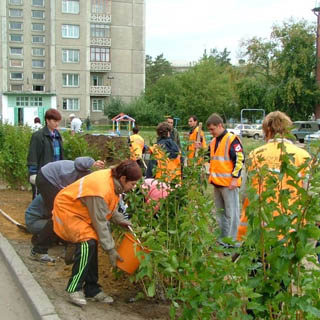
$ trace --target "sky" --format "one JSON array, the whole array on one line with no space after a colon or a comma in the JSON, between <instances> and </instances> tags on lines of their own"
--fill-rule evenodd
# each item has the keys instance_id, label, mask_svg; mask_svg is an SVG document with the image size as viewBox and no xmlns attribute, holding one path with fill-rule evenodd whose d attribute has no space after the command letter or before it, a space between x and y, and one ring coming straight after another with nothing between
<instances>
[{"instance_id":1,"label":"sky","mask_svg":"<svg viewBox=\"0 0 320 320\"><path fill-rule=\"evenodd\" d=\"M311 11L320 1L314 0L198 0L146 0L146 53L154 58L163 53L166 59L176 64L187 62L198 61L205 49L209 50L215 48L221 51L226 47L231 52L230 56L234 64L238 61L239 53L239 47L241 40L249 39L255 36L265 38L269 38L273 24L279 24L291 18L298 19L303 18L310 22L316 22L316 15Z\"/></svg>"}]
</instances>

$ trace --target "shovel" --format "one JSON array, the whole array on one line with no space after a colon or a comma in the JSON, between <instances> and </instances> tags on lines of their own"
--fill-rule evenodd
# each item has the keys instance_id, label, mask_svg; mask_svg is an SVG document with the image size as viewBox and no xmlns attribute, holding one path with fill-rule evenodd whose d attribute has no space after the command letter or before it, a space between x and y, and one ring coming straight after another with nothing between
<instances>
[{"instance_id":1,"label":"shovel","mask_svg":"<svg viewBox=\"0 0 320 320\"><path fill-rule=\"evenodd\" d=\"M18 227L21 230L27 233L29 233L29 232L26 226L20 223L11 217L1 209L0 208L0 213L8 220Z\"/></svg>"}]
</instances>

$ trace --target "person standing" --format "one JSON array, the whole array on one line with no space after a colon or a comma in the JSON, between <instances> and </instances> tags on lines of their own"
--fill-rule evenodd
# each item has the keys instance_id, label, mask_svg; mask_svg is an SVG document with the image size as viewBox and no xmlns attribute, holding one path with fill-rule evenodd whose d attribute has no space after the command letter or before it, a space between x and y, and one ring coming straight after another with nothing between
<instances>
[{"instance_id":1,"label":"person standing","mask_svg":"<svg viewBox=\"0 0 320 320\"><path fill-rule=\"evenodd\" d=\"M37 131L42 128L41 122L39 117L35 117L34 119L34 123L32 127L33 132L34 131Z\"/></svg>"},{"instance_id":2,"label":"person standing","mask_svg":"<svg viewBox=\"0 0 320 320\"><path fill-rule=\"evenodd\" d=\"M129 138L129 142L131 157L129 157L133 160L137 161L137 162L141 168L143 168L142 157L143 152L144 148L144 140L139 133L139 128L136 126L132 128L133 133Z\"/></svg>"},{"instance_id":3,"label":"person standing","mask_svg":"<svg viewBox=\"0 0 320 320\"><path fill-rule=\"evenodd\" d=\"M190 159L194 158L196 154L196 150L200 148L205 149L207 148L207 146L203 130L199 131L201 132L199 133L198 121L197 117L193 115L194 116L189 117L188 124L191 129L189 133L189 138L188 136L189 141L188 152L188 158ZM200 134L200 140L199 142L200 146L197 145L197 142L198 134Z\"/></svg>"},{"instance_id":4,"label":"person standing","mask_svg":"<svg viewBox=\"0 0 320 320\"><path fill-rule=\"evenodd\" d=\"M27 163L29 174L29 179L32 186L32 191L33 195L32 199L34 199L37 193L35 182L36 176L38 172L45 164L63 159L63 147L61 135L57 129L62 118L60 112L53 108L46 111L45 116L45 126L37 131L33 133L30 141L29 150L27 159Z\"/></svg>"},{"instance_id":5,"label":"person standing","mask_svg":"<svg viewBox=\"0 0 320 320\"><path fill-rule=\"evenodd\" d=\"M244 163L244 157L243 148L240 139L233 134L228 132L224 127L222 118L218 114L214 113L207 119L207 126L213 138L209 147L210 153L209 183L213 184L214 190L214 197L221 233L219 239L220 244L225 245L222 238L230 238L236 242L238 228L240 220L239 189L241 182L241 173Z\"/></svg>"},{"instance_id":6,"label":"person standing","mask_svg":"<svg viewBox=\"0 0 320 320\"><path fill-rule=\"evenodd\" d=\"M74 115L76 114L71 114L70 113L69 118L71 122L71 134L74 135L77 133L79 133L81 131L82 121L78 118Z\"/></svg>"},{"instance_id":7,"label":"person standing","mask_svg":"<svg viewBox=\"0 0 320 320\"><path fill-rule=\"evenodd\" d=\"M136 161L130 160L125 160L112 169L99 170L84 177L63 189L58 194L55 199L53 213L54 232L62 239L76 244L76 248L74 262L71 275L66 289L69 294L69 299L74 303L80 306L86 305L88 299L108 303L112 303L113 299L102 291L98 282L98 240L99 240L103 250L107 252L111 265L116 268L117 260L123 261L116 251L110 228L110 221L124 227L128 227L132 224L117 210L120 194L131 191L142 176L141 170Z\"/></svg>"},{"instance_id":8,"label":"person standing","mask_svg":"<svg viewBox=\"0 0 320 320\"><path fill-rule=\"evenodd\" d=\"M177 130L174 126L174 118L172 117L168 117L167 119L167 123L170 125L171 129L170 136L173 141L177 144L180 150L181 150L181 146L179 134Z\"/></svg>"}]
</instances>

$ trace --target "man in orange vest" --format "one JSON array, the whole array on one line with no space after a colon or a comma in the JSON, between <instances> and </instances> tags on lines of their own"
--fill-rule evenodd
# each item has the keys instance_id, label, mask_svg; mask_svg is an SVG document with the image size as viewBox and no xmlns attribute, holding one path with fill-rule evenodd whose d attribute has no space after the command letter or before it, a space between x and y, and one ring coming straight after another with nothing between
<instances>
[{"instance_id":1,"label":"man in orange vest","mask_svg":"<svg viewBox=\"0 0 320 320\"><path fill-rule=\"evenodd\" d=\"M210 171L209 181L214 187L214 193L215 205L217 212L221 233L218 241L224 246L223 238L230 238L234 241L236 241L240 217L239 194L239 188L241 184L241 173L244 162L244 155L242 145L239 138L225 129L223 124L223 120L219 115L214 113L207 119L207 127L213 137L210 146Z\"/></svg>"},{"instance_id":2,"label":"man in orange vest","mask_svg":"<svg viewBox=\"0 0 320 320\"><path fill-rule=\"evenodd\" d=\"M102 249L108 253L111 265L115 267L118 260L123 261L115 249L115 244L111 233L109 221L127 227L131 225L129 221L125 219L122 213L117 210L120 194L132 190L137 182L142 176L141 170L136 162L132 160L125 160L116 167L111 169L100 170L83 177L60 191L55 199L53 213L54 232L61 238L76 245L72 274L70 278L66 289L72 302L80 306L86 305L87 298L96 301L107 303L112 303L113 299L102 291L98 283L98 239Z\"/></svg>"},{"instance_id":3,"label":"man in orange vest","mask_svg":"<svg viewBox=\"0 0 320 320\"><path fill-rule=\"evenodd\" d=\"M194 116L189 117L188 124L191 129L189 133L189 141L190 145L188 147L188 151L187 155L189 159L191 159L195 157L195 152L199 147L196 142L197 142L198 132L199 132L198 121L197 117L193 115ZM201 148L206 149L207 147L206 141L205 138L204 133L201 129L200 136L200 142Z\"/></svg>"}]
</instances>

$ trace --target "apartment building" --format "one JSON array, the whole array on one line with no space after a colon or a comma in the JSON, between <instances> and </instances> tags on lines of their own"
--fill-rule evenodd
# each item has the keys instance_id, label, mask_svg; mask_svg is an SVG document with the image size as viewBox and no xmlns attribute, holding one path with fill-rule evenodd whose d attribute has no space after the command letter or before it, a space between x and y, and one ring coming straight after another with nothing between
<instances>
[{"instance_id":1,"label":"apartment building","mask_svg":"<svg viewBox=\"0 0 320 320\"><path fill-rule=\"evenodd\" d=\"M89 117L94 121L105 119L103 109L111 97L118 97L127 102L140 95L145 86L145 0L0 0L0 34L1 38L0 49L0 113L2 121L14 124L32 124L35 117L42 119L46 110L50 108L57 108L66 120L72 112L82 119Z\"/></svg>"}]
</instances>

